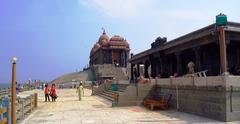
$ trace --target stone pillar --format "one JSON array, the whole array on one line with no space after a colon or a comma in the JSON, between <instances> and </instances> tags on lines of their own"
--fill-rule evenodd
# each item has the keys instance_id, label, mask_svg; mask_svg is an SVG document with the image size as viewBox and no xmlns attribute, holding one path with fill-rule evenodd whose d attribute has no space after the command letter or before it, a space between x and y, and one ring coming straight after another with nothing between
<instances>
[{"instance_id":1,"label":"stone pillar","mask_svg":"<svg viewBox=\"0 0 240 124\"><path fill-rule=\"evenodd\" d=\"M149 66L149 62L145 62L144 65L144 76L145 78L149 78L148 70Z\"/></svg>"},{"instance_id":2,"label":"stone pillar","mask_svg":"<svg viewBox=\"0 0 240 124\"><path fill-rule=\"evenodd\" d=\"M154 59L152 60L151 61L151 75L149 75L153 78L157 77L156 76L156 60Z\"/></svg>"},{"instance_id":3,"label":"stone pillar","mask_svg":"<svg viewBox=\"0 0 240 124\"><path fill-rule=\"evenodd\" d=\"M125 51L122 51L122 67L126 67L125 63L126 59L125 54L126 56Z\"/></svg>"},{"instance_id":4,"label":"stone pillar","mask_svg":"<svg viewBox=\"0 0 240 124\"><path fill-rule=\"evenodd\" d=\"M220 56L221 68L221 72L224 76L225 75L228 73L227 70L227 61L226 50L225 35L225 31L224 26L221 26L220 29L220 38L219 42L220 48Z\"/></svg>"},{"instance_id":5,"label":"stone pillar","mask_svg":"<svg viewBox=\"0 0 240 124\"><path fill-rule=\"evenodd\" d=\"M125 66L123 67L127 67L128 65L127 64L128 58L127 51L124 51L124 56L125 54L124 58L125 56L124 60L125 58L124 63Z\"/></svg>"},{"instance_id":6,"label":"stone pillar","mask_svg":"<svg viewBox=\"0 0 240 124\"><path fill-rule=\"evenodd\" d=\"M140 63L137 63L137 77L141 76L140 75Z\"/></svg>"},{"instance_id":7,"label":"stone pillar","mask_svg":"<svg viewBox=\"0 0 240 124\"><path fill-rule=\"evenodd\" d=\"M98 50L98 51L100 55L99 60L100 60L100 64L104 64L104 54L103 50Z\"/></svg>"},{"instance_id":8,"label":"stone pillar","mask_svg":"<svg viewBox=\"0 0 240 124\"><path fill-rule=\"evenodd\" d=\"M113 50L110 50L110 55L111 53L110 59L112 65L113 63Z\"/></svg>"},{"instance_id":9,"label":"stone pillar","mask_svg":"<svg viewBox=\"0 0 240 124\"><path fill-rule=\"evenodd\" d=\"M121 50L119 51L120 55L119 66L122 67L123 65L123 60L124 62L123 58L124 59L123 55L123 51Z\"/></svg>"},{"instance_id":10,"label":"stone pillar","mask_svg":"<svg viewBox=\"0 0 240 124\"><path fill-rule=\"evenodd\" d=\"M129 66L127 65L128 57L127 51L124 51L125 56L125 60L124 63L125 67Z\"/></svg>"},{"instance_id":11,"label":"stone pillar","mask_svg":"<svg viewBox=\"0 0 240 124\"><path fill-rule=\"evenodd\" d=\"M163 58L160 52L159 54L159 69L160 67L159 71L161 75L163 72Z\"/></svg>"},{"instance_id":12,"label":"stone pillar","mask_svg":"<svg viewBox=\"0 0 240 124\"><path fill-rule=\"evenodd\" d=\"M176 52L178 53L175 53L177 60L177 71L178 75L181 75L182 73L182 63L181 52Z\"/></svg>"},{"instance_id":13,"label":"stone pillar","mask_svg":"<svg viewBox=\"0 0 240 124\"><path fill-rule=\"evenodd\" d=\"M240 58L240 49L238 49L240 48L236 49L236 64L237 62L236 66L239 67L240 60L239 56Z\"/></svg>"},{"instance_id":14,"label":"stone pillar","mask_svg":"<svg viewBox=\"0 0 240 124\"><path fill-rule=\"evenodd\" d=\"M200 48L201 47L197 47L193 49L193 50L195 54L195 63L196 71L198 72L202 70L201 63L201 57L200 53L201 55Z\"/></svg>"},{"instance_id":15,"label":"stone pillar","mask_svg":"<svg viewBox=\"0 0 240 124\"><path fill-rule=\"evenodd\" d=\"M134 69L133 69L135 64L131 64L131 78L130 79L132 83L134 79Z\"/></svg>"}]
</instances>

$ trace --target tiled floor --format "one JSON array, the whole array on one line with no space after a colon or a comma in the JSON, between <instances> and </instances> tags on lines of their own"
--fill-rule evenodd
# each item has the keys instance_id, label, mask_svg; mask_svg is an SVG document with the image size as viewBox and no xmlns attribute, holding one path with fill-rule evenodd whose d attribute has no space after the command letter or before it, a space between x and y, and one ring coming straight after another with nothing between
<instances>
[{"instance_id":1,"label":"tiled floor","mask_svg":"<svg viewBox=\"0 0 240 124\"><path fill-rule=\"evenodd\" d=\"M151 111L143 107L138 106L130 107L116 107L112 108L111 103L99 97L95 96L90 96L91 92L90 90L85 89L85 95L82 101L78 101L78 98L75 89L66 89L62 90L57 90L58 96L59 96L56 102L44 102L43 91L35 91L39 93L39 107L31 115L21 122L23 124L182 124L193 123L197 124L202 123L214 124L217 123L222 124L224 123L213 120L197 116L180 112L177 112L173 110L165 111L157 110L159 111ZM240 122L235 122L231 124L236 124Z\"/></svg>"}]
</instances>

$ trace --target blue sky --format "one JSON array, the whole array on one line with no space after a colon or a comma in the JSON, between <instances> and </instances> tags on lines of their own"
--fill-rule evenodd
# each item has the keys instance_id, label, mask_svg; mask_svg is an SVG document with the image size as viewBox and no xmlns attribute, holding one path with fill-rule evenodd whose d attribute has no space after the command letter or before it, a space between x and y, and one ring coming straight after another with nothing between
<instances>
[{"instance_id":1,"label":"blue sky","mask_svg":"<svg viewBox=\"0 0 240 124\"><path fill-rule=\"evenodd\" d=\"M0 82L11 82L11 65L10 60L12 56L18 57L17 70L17 79L21 82L31 79L40 79L45 81L49 81L61 75L79 70L89 63L89 55L91 48L102 32L101 28L104 27L108 35L118 34L124 37L129 41L132 53L137 53L150 48L150 44L157 36L165 36L170 40L215 22L215 16L221 12L227 15L229 21L240 22L239 8L240 2L237 0L203 0L199 1L187 0L171 0L167 1L157 0L0 0Z\"/></svg>"}]
</instances>

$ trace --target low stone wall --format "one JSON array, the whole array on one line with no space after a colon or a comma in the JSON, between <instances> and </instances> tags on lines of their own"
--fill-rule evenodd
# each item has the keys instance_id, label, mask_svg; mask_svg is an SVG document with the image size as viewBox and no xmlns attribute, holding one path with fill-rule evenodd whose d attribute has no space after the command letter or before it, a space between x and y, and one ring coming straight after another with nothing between
<instances>
[{"instance_id":1,"label":"low stone wall","mask_svg":"<svg viewBox=\"0 0 240 124\"><path fill-rule=\"evenodd\" d=\"M240 77L233 77L217 76L210 76L208 77L185 77L169 78L159 78L161 79L157 78L156 80L156 84L161 85L173 86L177 85L180 86L201 86L199 87L203 86L205 87L212 86L225 86L223 87L229 86L225 84L226 80L230 81L234 80L238 80L240 81ZM240 82L239 83L240 86ZM238 79L235 79L236 78Z\"/></svg>"},{"instance_id":2,"label":"low stone wall","mask_svg":"<svg viewBox=\"0 0 240 124\"><path fill-rule=\"evenodd\" d=\"M178 109L180 111L194 114L214 119L224 121L240 121L240 76L216 76L214 77L185 77L177 78L161 79L157 79L156 82L157 86L153 95L151 96L157 96L161 94L172 94L172 99L170 102L170 107Z\"/></svg>"},{"instance_id":3,"label":"low stone wall","mask_svg":"<svg viewBox=\"0 0 240 124\"><path fill-rule=\"evenodd\" d=\"M17 123L18 123L25 118L31 113L33 112L33 110L37 108L38 104L38 94L36 93L23 97L18 97L16 100L16 119ZM10 100L11 98L7 96L3 96L5 97L0 98L0 123L9 124L11 123L11 102ZM1 112L2 108L4 109L4 112Z\"/></svg>"},{"instance_id":4,"label":"low stone wall","mask_svg":"<svg viewBox=\"0 0 240 124\"><path fill-rule=\"evenodd\" d=\"M158 97L162 94L172 94L172 98L170 102L170 107L177 109L180 111L194 114L218 120L225 121L240 121L240 76L213 76L211 77L185 77L171 78L159 79L151 80L151 82L146 84L132 84L127 87L124 93L119 93L118 102L118 106L131 106L138 105L142 104L144 98L154 97ZM99 89L98 88L99 92L106 88L111 88L111 85L101 85ZM124 85L123 81L120 85Z\"/></svg>"},{"instance_id":5,"label":"low stone wall","mask_svg":"<svg viewBox=\"0 0 240 124\"><path fill-rule=\"evenodd\" d=\"M212 87L206 88L199 88L188 86L190 87L185 87L181 86L176 88L177 87L169 86L158 86L157 89L157 93L155 93L159 95L164 93L165 94L172 94L172 98L170 102L170 107L178 109L180 111L194 114L211 118L219 120L225 121L226 117L225 112L226 114L226 109L225 105L226 101L226 97L225 89L223 88L216 88Z\"/></svg>"},{"instance_id":6,"label":"low stone wall","mask_svg":"<svg viewBox=\"0 0 240 124\"><path fill-rule=\"evenodd\" d=\"M125 92L119 94L118 101L118 106L130 106L141 105L144 98L148 97L149 96L152 89L154 85L151 85L150 83L148 84L135 84L131 85L126 88Z\"/></svg>"}]
</instances>

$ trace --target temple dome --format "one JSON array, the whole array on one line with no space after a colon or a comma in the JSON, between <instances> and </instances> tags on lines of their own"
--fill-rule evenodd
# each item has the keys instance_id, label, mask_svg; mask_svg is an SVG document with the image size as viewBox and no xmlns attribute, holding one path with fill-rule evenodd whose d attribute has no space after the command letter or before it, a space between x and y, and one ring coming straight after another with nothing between
<instances>
[{"instance_id":1,"label":"temple dome","mask_svg":"<svg viewBox=\"0 0 240 124\"><path fill-rule=\"evenodd\" d=\"M114 35L110 40L111 41L123 41L125 39L123 38L122 37L118 35Z\"/></svg>"},{"instance_id":2,"label":"temple dome","mask_svg":"<svg viewBox=\"0 0 240 124\"><path fill-rule=\"evenodd\" d=\"M102 40L98 43L103 47L107 47L109 45L109 41L105 39Z\"/></svg>"},{"instance_id":3,"label":"temple dome","mask_svg":"<svg viewBox=\"0 0 240 124\"><path fill-rule=\"evenodd\" d=\"M118 35L114 35L110 40L110 44L109 42L110 46L114 46L125 47L129 48L129 45L127 41L122 37Z\"/></svg>"},{"instance_id":4,"label":"temple dome","mask_svg":"<svg viewBox=\"0 0 240 124\"><path fill-rule=\"evenodd\" d=\"M98 43L95 44L93 49L95 50L93 51L96 51L102 46Z\"/></svg>"},{"instance_id":5,"label":"temple dome","mask_svg":"<svg viewBox=\"0 0 240 124\"><path fill-rule=\"evenodd\" d=\"M102 46L98 43L96 43L92 49L90 53L92 55Z\"/></svg>"},{"instance_id":6,"label":"temple dome","mask_svg":"<svg viewBox=\"0 0 240 124\"><path fill-rule=\"evenodd\" d=\"M106 33L104 29L103 32L101 36L99 37L98 42L100 45L104 46L108 44L109 40L109 38Z\"/></svg>"},{"instance_id":7,"label":"temple dome","mask_svg":"<svg viewBox=\"0 0 240 124\"><path fill-rule=\"evenodd\" d=\"M97 42L94 46L94 48L98 48L97 49L101 47L102 46L98 43Z\"/></svg>"}]
</instances>

